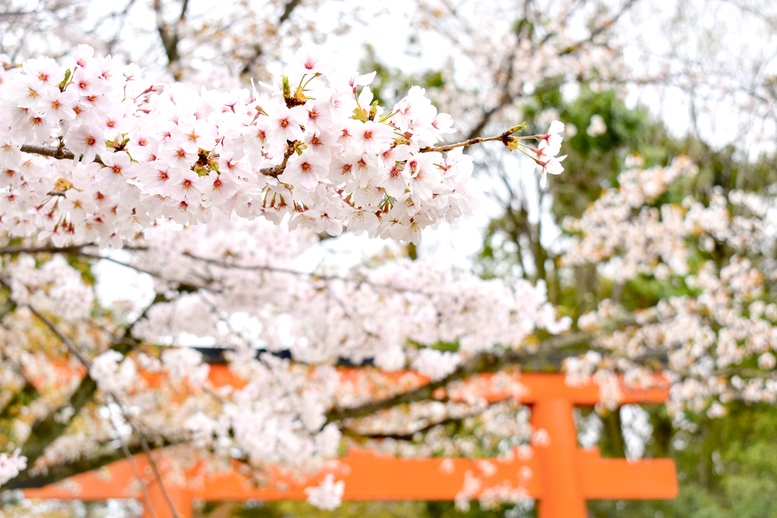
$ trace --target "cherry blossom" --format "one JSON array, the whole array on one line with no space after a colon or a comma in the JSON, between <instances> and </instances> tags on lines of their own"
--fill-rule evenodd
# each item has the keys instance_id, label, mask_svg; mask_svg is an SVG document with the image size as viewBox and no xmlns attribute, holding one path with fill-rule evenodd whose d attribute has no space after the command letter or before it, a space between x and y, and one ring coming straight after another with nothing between
<instances>
[{"instance_id":1,"label":"cherry blossom","mask_svg":"<svg viewBox=\"0 0 777 518\"><path fill-rule=\"evenodd\" d=\"M0 487L9 480L17 476L20 471L26 468L26 459L17 452L10 454L0 453Z\"/></svg>"},{"instance_id":2,"label":"cherry blossom","mask_svg":"<svg viewBox=\"0 0 777 518\"><path fill-rule=\"evenodd\" d=\"M667 367L660 373L671 385L669 409L674 413L707 411L710 416L724 415L720 403L742 398L746 401L774 401L777 396L777 384L769 372L774 364L773 344L777 343L777 310L769 298L769 283L775 274L770 262L755 262L758 254L772 254L777 244L773 230L775 215L771 196L733 190L727 196L719 189L713 189L706 203L687 197L680 203L657 203L674 183L694 176L698 169L682 156L669 166L646 169L633 168L618 175L619 187L607 189L579 220L566 220L565 227L578 235L563 259L571 266L593 262L600 274L620 284L642 277L687 287L689 294L669 296L655 306L637 311L636 324L602 337L591 344L596 350L564 362L571 383L594 372L609 400L618 401L613 372L640 386L651 383L650 359L661 358ZM622 316L624 309L607 299L593 312L578 319L578 327L594 330L602 323ZM722 260L712 255L719 246L731 250ZM756 365L764 371L750 371L746 365ZM753 377L742 377L739 372L750 372Z\"/></svg>"},{"instance_id":3,"label":"cherry blossom","mask_svg":"<svg viewBox=\"0 0 777 518\"><path fill-rule=\"evenodd\" d=\"M302 63L264 96L258 90L192 91L182 84L162 85L146 81L136 67L120 66L109 57L99 57L84 46L75 61L29 60L23 67L3 73L1 112L16 115L0 127L3 167L20 175L14 186L3 189L15 201L4 209L1 228L23 238L37 232L61 243L89 242L115 245L168 218L185 225L209 221L215 211L247 218L264 217L277 222L287 217L317 232L339 233L345 228L378 236L418 242L422 228L469 213L474 193L471 158L459 155L453 161L432 147L453 130L450 116L440 114L417 86L389 110L374 103L368 84L372 76L342 78L320 59L301 54ZM560 141L558 124L540 139L540 149L547 145L557 152ZM561 171L554 162L542 167L553 175ZM59 203L59 197L66 197L71 203Z\"/></svg>"},{"instance_id":4,"label":"cherry blossom","mask_svg":"<svg viewBox=\"0 0 777 518\"><path fill-rule=\"evenodd\" d=\"M316 507L323 510L333 510L340 506L344 488L344 481L339 481L335 482L333 474L328 474L318 486L310 488L306 488L305 492L308 496L307 501Z\"/></svg>"}]
</instances>

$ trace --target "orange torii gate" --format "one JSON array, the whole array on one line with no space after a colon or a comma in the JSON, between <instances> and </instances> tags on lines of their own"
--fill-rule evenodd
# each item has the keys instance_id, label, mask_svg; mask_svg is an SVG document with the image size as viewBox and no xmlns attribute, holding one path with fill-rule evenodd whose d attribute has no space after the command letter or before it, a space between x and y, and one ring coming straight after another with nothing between
<instances>
[{"instance_id":1,"label":"orange torii gate","mask_svg":"<svg viewBox=\"0 0 777 518\"><path fill-rule=\"evenodd\" d=\"M345 483L344 500L454 500L469 480L469 496L508 494L517 490L539 502L539 518L586 518L586 499L675 499L678 490L674 462L668 459L602 459L597 448L579 449L573 414L574 406L593 406L600 401L599 387L593 383L568 387L562 374L501 374L475 375L456 388L436 392L434 396L460 400L475 396L493 402L513 398L531 407L531 419L534 429L546 429L549 440L546 446L533 446L531 456L514 455L510 458L482 459L450 458L398 458L355 449L321 472L303 479L291 476L279 469L272 469L265 486L257 487L237 471L210 473L195 466L187 472L188 481L197 478L197 485L181 484L164 477L165 490L182 518L192 516L192 501L301 500L307 498L304 488L316 485L329 473ZM112 498L142 498L142 492L128 460L124 459L98 471L81 474L62 482L38 489L24 489L26 498L77 499L91 501ZM152 475L148 460L136 455L135 460L147 486L155 515L159 518L173 517L165 497ZM622 386L622 403L662 403L668 395L665 389L630 390ZM342 382L373 391L378 374L372 371L369 380L362 379L363 369L341 369ZM420 374L406 372L383 375L388 384L403 383L417 386L429 381ZM217 385L236 381L224 365L212 365L210 379ZM159 459L160 468L164 471L164 458ZM471 479L478 478L473 489ZM145 516L153 516L147 508Z\"/></svg>"}]
</instances>

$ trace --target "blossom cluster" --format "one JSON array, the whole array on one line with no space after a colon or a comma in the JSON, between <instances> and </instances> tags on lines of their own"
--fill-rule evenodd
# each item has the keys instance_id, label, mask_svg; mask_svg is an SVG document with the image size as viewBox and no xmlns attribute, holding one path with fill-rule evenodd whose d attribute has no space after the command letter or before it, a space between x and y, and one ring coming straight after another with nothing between
<instances>
[{"instance_id":1,"label":"blossom cluster","mask_svg":"<svg viewBox=\"0 0 777 518\"><path fill-rule=\"evenodd\" d=\"M619 187L606 190L579 220L566 220L566 229L578 233L563 261L572 266L595 262L599 274L621 283L647 278L670 284L675 294L637 313L638 325L602 337L592 345L601 349L566 361L567 376L573 382L594 372L609 400L616 400L618 396L609 373L624 373L628 381L641 385L651 380L651 370L648 366L659 360L664 366L664 381L671 383L670 411L678 412L687 407L696 412L707 410L710 415L721 416L722 403L736 399L771 402L777 400L777 380L769 372L774 368L777 343L777 307L771 300L769 291L777 272L770 258L777 249L774 227L777 216L771 195L712 189L705 203L688 196L679 203L666 203L663 199L673 183L696 173L695 166L682 157L666 168L632 169L619 175ZM623 310L608 299L595 311L578 319L579 328L596 329L597 322L617 317ZM759 370L766 371L754 376L741 375Z\"/></svg>"},{"instance_id":2,"label":"blossom cluster","mask_svg":"<svg viewBox=\"0 0 777 518\"><path fill-rule=\"evenodd\" d=\"M213 406L201 406L198 412L185 422L186 428L197 440L200 445L209 447L220 455L231 456L235 450L243 452L248 462L254 466L278 465L305 470L320 468L322 462L337 455L341 434L335 424L326 424L325 413L331 406L338 378L333 368L327 367L311 369L293 365L288 361L265 354L257 359L253 350L243 349L233 354L230 362L233 373L248 381L246 386L229 394L214 412Z\"/></svg>"},{"instance_id":3,"label":"blossom cluster","mask_svg":"<svg viewBox=\"0 0 777 518\"><path fill-rule=\"evenodd\" d=\"M333 363L342 358L358 364L370 358L382 369L395 370L409 366L411 362L430 363L408 355L408 341L429 347L443 342L459 344L457 354L446 359L444 371L452 370L459 360L487 350L518 349L524 347L526 338L540 328L556 334L569 327L570 319L558 318L552 305L548 304L544 286L521 280L510 283L499 279L483 280L472 274L454 272L427 259L386 261L373 267L362 267L332 275L324 271L297 270L294 263L305 257L314 243L312 236L296 231L291 233L268 223L231 221L218 217L206 226L195 226L180 230L158 228L147 233L141 251L132 255L131 266L154 273L161 291L169 294L167 302L155 304L135 328L136 335L152 343L180 343L185 338L198 337L200 343L210 337L221 345L258 347L271 351L288 351L295 360L310 363ZM202 278L201 290L181 293L168 290L178 282ZM486 318L491 325L481 325Z\"/></svg>"},{"instance_id":4,"label":"blossom cluster","mask_svg":"<svg viewBox=\"0 0 777 518\"><path fill-rule=\"evenodd\" d=\"M9 480L17 476L20 471L26 468L27 460L17 452L10 454L0 453L0 487Z\"/></svg>"},{"instance_id":5,"label":"blossom cluster","mask_svg":"<svg viewBox=\"0 0 777 518\"><path fill-rule=\"evenodd\" d=\"M462 362L481 352L521 349L537 329L561 333L571 322L557 318L543 288L524 281L511 283L455 273L428 261L392 261L333 274L294 265L323 232L334 236L345 230L417 242L422 228L469 213L479 190L471 177L472 162L459 145L436 145L453 130L451 117L438 112L417 86L389 110L376 103L369 85L374 76L342 76L313 55L300 53L297 64L276 85L222 92L149 82L136 66L122 66L82 45L69 62L40 58L0 70L0 233L30 246L30 253L10 253L3 262L3 278L17 307L2 319L12 333L49 339L52 325L73 337L97 386L120 408L131 428L163 441L183 440L228 459L237 454L255 467L271 464L311 470L337 453L342 433L325 415L338 402L333 364L344 359L356 363L371 361L386 371L414 366L436 380L448 375ZM131 327L133 339L149 344L214 343L232 348L231 369L247 383L239 388L214 387L198 352L172 347L155 356L144 353L123 354L112 348L118 327L97 314L90 278L65 260L66 254L90 259L111 253L85 244L125 246L126 265L154 276L156 298ZM63 425L79 420L79 426L50 445L34 469L71 460L118 437L112 410L84 413L55 403L50 413ZM494 140L528 149L545 173L559 173L560 123L554 123L535 148L527 148L513 129ZM311 492L311 501L335 506L342 485L331 482ZM37 372L38 360L9 347L23 372ZM31 415L13 420L22 444L35 423ZM73 383L52 388L51 401L67 401ZM176 382L157 388L142 372L156 372ZM455 351L439 352L436 346L453 344ZM256 348L270 351L256 358Z\"/></svg>"},{"instance_id":6,"label":"blossom cluster","mask_svg":"<svg viewBox=\"0 0 777 518\"><path fill-rule=\"evenodd\" d=\"M39 310L56 313L66 320L76 321L89 315L93 307L94 295L90 287L84 284L79 272L68 265L64 257L56 256L42 264L37 264L35 258L29 255L21 254L18 259L6 265L3 270L5 281L11 291L11 297L17 304L30 305Z\"/></svg>"},{"instance_id":7,"label":"blossom cluster","mask_svg":"<svg viewBox=\"0 0 777 518\"><path fill-rule=\"evenodd\" d=\"M562 138L560 134L564 131L565 125L558 120L554 120L545 134L535 136L539 142L537 148L530 148L529 155L541 169L541 173L540 186L544 189L547 185L547 174L560 175L563 171L563 167L561 163L566 157L566 155L558 156L561 148Z\"/></svg>"},{"instance_id":8,"label":"blossom cluster","mask_svg":"<svg viewBox=\"0 0 777 518\"><path fill-rule=\"evenodd\" d=\"M214 210L247 218L265 217L276 222L289 215L292 227L300 225L336 236L345 228L375 236L417 241L421 229L442 220L452 220L469 211L477 189L471 179L472 161L457 148L444 154L432 146L453 131L451 116L437 112L421 88L415 87L389 111L378 105L368 85L374 76L339 75L317 57L302 53L296 66L264 95L254 90L196 91L179 84L163 85L144 81L137 66L121 66L108 57L94 57L92 49L81 45L74 60L60 64L49 58L28 59L20 68L2 72L0 88L0 192L4 201L0 214L1 228L16 236L38 235L60 244L75 242L119 243L161 220L170 218L181 224L209 221Z\"/></svg>"},{"instance_id":9,"label":"blossom cluster","mask_svg":"<svg viewBox=\"0 0 777 518\"><path fill-rule=\"evenodd\" d=\"M568 219L563 223L567 230L580 235L581 239L574 240L564 257L565 265L592 263L619 282L640 274L655 275L665 277L671 273L682 275L687 273L687 264L685 238L692 229L692 225L684 225L682 207L670 204L662 204L659 209L651 204L664 193L670 184L679 178L695 175L698 169L686 158L679 158L666 168L630 169L619 175L617 188L607 189L585 212L580 220ZM660 258L660 268L655 266Z\"/></svg>"},{"instance_id":10,"label":"blossom cluster","mask_svg":"<svg viewBox=\"0 0 777 518\"><path fill-rule=\"evenodd\" d=\"M318 486L306 488L305 491L308 496L307 501L316 507L323 510L334 510L340 506L344 489L344 481L339 481L335 482L333 474L328 474Z\"/></svg>"}]
</instances>

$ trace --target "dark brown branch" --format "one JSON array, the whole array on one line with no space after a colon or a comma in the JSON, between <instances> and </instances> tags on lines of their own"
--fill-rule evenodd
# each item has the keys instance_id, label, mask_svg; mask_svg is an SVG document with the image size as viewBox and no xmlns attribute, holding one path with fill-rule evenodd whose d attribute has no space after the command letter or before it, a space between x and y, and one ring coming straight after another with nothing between
<instances>
[{"instance_id":1,"label":"dark brown branch","mask_svg":"<svg viewBox=\"0 0 777 518\"><path fill-rule=\"evenodd\" d=\"M522 30L510 53L507 57L507 69L504 74L504 78L502 82L501 94L496 105L484 112L479 122L471 130L468 135L468 139L471 139L482 133L494 115L505 106L512 104L517 94L511 93L511 83L513 82L515 71L515 62L521 39L524 32Z\"/></svg>"},{"instance_id":2,"label":"dark brown branch","mask_svg":"<svg viewBox=\"0 0 777 518\"><path fill-rule=\"evenodd\" d=\"M66 149L59 147L56 148L52 147L41 146L25 144L21 146L21 152L43 155L59 159L74 159L75 157L74 153Z\"/></svg>"},{"instance_id":3,"label":"dark brown branch","mask_svg":"<svg viewBox=\"0 0 777 518\"><path fill-rule=\"evenodd\" d=\"M21 151L26 153L42 155L58 159L75 159L75 154L66 148L62 147L52 147L32 145L21 145ZM284 172L289 159L294 152L294 147L290 144L284 155L282 163L272 167L263 168L260 171L262 175L276 178ZM94 157L94 162L105 165L99 155Z\"/></svg>"},{"instance_id":4,"label":"dark brown branch","mask_svg":"<svg viewBox=\"0 0 777 518\"><path fill-rule=\"evenodd\" d=\"M632 316L621 320L616 321L596 332L584 332L580 331L550 338L542 341L536 349L521 351L512 351L501 354L487 353L480 353L465 363L461 364L454 372L439 380L430 382L418 388L377 401L372 401L357 407L335 408L326 413L326 423L338 422L346 419L364 417L396 406L426 400L433 399L433 393L437 390L446 387L453 382L463 380L478 374L492 373L510 366L520 365L532 356L537 354L537 350L549 353L578 344L593 341L607 333L636 324L636 319Z\"/></svg>"},{"instance_id":5,"label":"dark brown branch","mask_svg":"<svg viewBox=\"0 0 777 518\"><path fill-rule=\"evenodd\" d=\"M72 355L88 370L91 366L91 361L87 358L85 354L81 352L69 338L62 333L54 323L38 311L33 306L29 305L26 307L64 344Z\"/></svg>"},{"instance_id":6,"label":"dark brown branch","mask_svg":"<svg viewBox=\"0 0 777 518\"><path fill-rule=\"evenodd\" d=\"M5 420L13 419L17 418L24 408L32 402L36 400L40 395L36 388L30 381L25 378L25 382L19 390L14 393L4 408L0 409L0 421Z\"/></svg>"},{"instance_id":7,"label":"dark brown branch","mask_svg":"<svg viewBox=\"0 0 777 518\"><path fill-rule=\"evenodd\" d=\"M168 282L175 283L175 290L179 292L191 293L202 290L205 291L219 291L215 289L202 284L182 280L178 280L165 277L158 272L122 261L109 256L104 256L99 254L86 252L76 249L73 253L84 257L99 260L105 260L134 270Z\"/></svg>"},{"instance_id":8,"label":"dark brown branch","mask_svg":"<svg viewBox=\"0 0 777 518\"><path fill-rule=\"evenodd\" d=\"M60 414L63 409L72 407L72 416L76 415L92 400L97 388L96 382L86 374L70 396L67 402L44 417L36 421L31 428L28 438L20 453L28 459L27 470L23 471L20 476L33 467L35 462L54 441L61 436L69 425L72 419L62 419Z\"/></svg>"},{"instance_id":9,"label":"dark brown branch","mask_svg":"<svg viewBox=\"0 0 777 518\"><path fill-rule=\"evenodd\" d=\"M276 178L282 174L285 170L288 160L294 152L294 145L289 144L284 156L282 163L278 165L271 167L261 169L260 172L262 175Z\"/></svg>"},{"instance_id":10,"label":"dark brown branch","mask_svg":"<svg viewBox=\"0 0 777 518\"><path fill-rule=\"evenodd\" d=\"M178 23L182 23L185 21L187 9L188 9L189 0L182 0L182 6L178 21L180 22Z\"/></svg>"},{"instance_id":11,"label":"dark brown branch","mask_svg":"<svg viewBox=\"0 0 777 518\"><path fill-rule=\"evenodd\" d=\"M517 51L520 47L520 40L525 36L529 36L528 31L521 30L518 34L518 40L513 45L513 50L507 58L507 65L501 83L499 100L495 105L483 112L479 120L469 132L468 138L472 138L483 132L494 116L505 107L513 104L523 93L521 87L515 91L511 88L515 73L515 68L514 64ZM635 4L637 0L627 0L626 4L615 15L598 26L586 38L566 47L557 53L561 57L572 54L583 48L606 30L610 28ZM551 32L537 45L541 47L546 44L555 34ZM524 15L528 17L528 3ZM539 94L540 90L535 90L533 94ZM525 25L521 25L522 30Z\"/></svg>"},{"instance_id":12,"label":"dark brown branch","mask_svg":"<svg viewBox=\"0 0 777 518\"><path fill-rule=\"evenodd\" d=\"M180 57L178 50L178 44L179 40L177 30L171 30L168 24L164 21L162 4L161 0L154 0L153 4L153 8L155 12L157 30L164 49L168 62L168 66L171 67L179 61Z\"/></svg>"},{"instance_id":13,"label":"dark brown branch","mask_svg":"<svg viewBox=\"0 0 777 518\"><path fill-rule=\"evenodd\" d=\"M0 255L6 255L26 253L28 254L49 253L77 254L81 252L83 248L94 245L75 245L62 247L54 246L52 243L47 245L33 246L19 245L0 248Z\"/></svg>"},{"instance_id":14,"label":"dark brown branch","mask_svg":"<svg viewBox=\"0 0 777 518\"><path fill-rule=\"evenodd\" d=\"M180 292L185 292L189 293L201 290L214 291L204 285L189 282L166 278L157 272L134 265L133 264L121 261L112 257L85 251L84 248L98 246L91 244L64 246L56 246L52 244L47 245L33 246L19 245L0 248L0 255L7 255L23 253L32 254L45 253L75 255L91 259L108 261L118 265L133 269L136 271L177 284L175 289ZM146 251L147 247L126 247L123 249L137 252Z\"/></svg>"},{"instance_id":15,"label":"dark brown branch","mask_svg":"<svg viewBox=\"0 0 777 518\"><path fill-rule=\"evenodd\" d=\"M104 391L112 402L118 406L124 418L138 438L142 449L151 467L156 482L174 518L180 518L178 511L171 498L166 488L160 471L153 455L147 439L141 428L133 421L125 410L119 398L115 393L108 391ZM124 441L119 436L122 446L122 450L139 482L141 483L144 495L149 509L154 513L147 490L147 488L140 475L133 455Z\"/></svg>"},{"instance_id":16,"label":"dark brown branch","mask_svg":"<svg viewBox=\"0 0 777 518\"><path fill-rule=\"evenodd\" d=\"M284 10L278 21L278 26L280 26L289 19L291 15L295 8L299 6L302 0L289 0L284 6Z\"/></svg>"},{"instance_id":17,"label":"dark brown branch","mask_svg":"<svg viewBox=\"0 0 777 518\"><path fill-rule=\"evenodd\" d=\"M420 149L420 152L446 152L461 147L468 147L487 142L498 141L507 146L509 146L522 138L530 138L528 137L517 137L513 135L519 130L518 127L514 127L498 135L490 137L475 137L456 143L438 146L428 147Z\"/></svg>"},{"instance_id":18,"label":"dark brown branch","mask_svg":"<svg viewBox=\"0 0 777 518\"><path fill-rule=\"evenodd\" d=\"M148 490L148 486L141 475L133 454L130 450L128 445L121 435L121 433L116 423L110 417L108 418L121 445L121 449L124 456L129 463L137 482L140 484L143 495L144 505L146 506L146 510L150 512L153 518L156 518L156 514L153 508L153 504ZM113 397L114 403L118 405L119 403L117 399ZM163 492L166 496L166 492L163 487ZM172 511L176 511L174 507Z\"/></svg>"},{"instance_id":19,"label":"dark brown branch","mask_svg":"<svg viewBox=\"0 0 777 518\"><path fill-rule=\"evenodd\" d=\"M28 459L27 469L20 474L21 477L34 466L35 462L43 453L47 447L62 435L73 419L89 402L93 401L97 388L97 384L87 373L65 403L52 411L46 416L36 421L31 427L28 439L22 448L21 454ZM132 324L112 344L110 348L126 356L132 350L138 346L139 342L132 337ZM61 411L66 408L72 409L70 419L61 419Z\"/></svg>"},{"instance_id":20,"label":"dark brown branch","mask_svg":"<svg viewBox=\"0 0 777 518\"><path fill-rule=\"evenodd\" d=\"M20 150L25 153L36 154L50 157L58 159L68 159L72 160L76 158L75 154L71 151L63 147L52 147L32 145L25 144L21 146ZM99 156L95 156L94 162L105 165Z\"/></svg>"},{"instance_id":21,"label":"dark brown branch","mask_svg":"<svg viewBox=\"0 0 777 518\"><path fill-rule=\"evenodd\" d=\"M38 488L61 481L78 474L98 469L124 458L124 452L107 444L97 455L80 457L76 460L65 463L48 466L46 470L42 473L28 470L5 484L2 489L17 489ZM179 441L162 438L159 442L151 444L153 449L158 449L178 444ZM139 444L127 445L129 453L135 455L144 452L143 447Z\"/></svg>"},{"instance_id":22,"label":"dark brown branch","mask_svg":"<svg viewBox=\"0 0 777 518\"><path fill-rule=\"evenodd\" d=\"M344 436L360 440L378 440L389 439L401 441L413 441L417 434L423 434L437 427L452 424L461 424L467 419L481 414L489 407L484 407L475 412L457 417L448 417L435 422L431 422L412 431L403 433L396 432L394 433L361 433L349 427L342 427L341 431Z\"/></svg>"},{"instance_id":23,"label":"dark brown branch","mask_svg":"<svg viewBox=\"0 0 777 518\"><path fill-rule=\"evenodd\" d=\"M319 274L311 272L307 272L280 267L264 265L244 265L236 264L216 259L208 258L195 255L184 251L182 255L188 258L225 269L232 269L248 271L257 271L291 275L301 277L306 277L316 281L328 282L337 281L359 285L367 285L376 288L399 292L422 293L418 290L405 288L384 284L377 284L365 279L347 277L343 276Z\"/></svg>"}]
</instances>

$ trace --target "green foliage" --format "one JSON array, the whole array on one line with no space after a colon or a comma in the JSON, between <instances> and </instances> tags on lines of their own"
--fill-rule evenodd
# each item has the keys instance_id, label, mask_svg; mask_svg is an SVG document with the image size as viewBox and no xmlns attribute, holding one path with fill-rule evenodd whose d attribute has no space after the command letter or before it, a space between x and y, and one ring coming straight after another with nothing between
<instances>
[{"instance_id":1,"label":"green foliage","mask_svg":"<svg viewBox=\"0 0 777 518\"><path fill-rule=\"evenodd\" d=\"M665 518L707 518L729 516L744 518L768 518L777 516L777 501L774 497L777 491L777 445L774 441L774 431L777 427L777 409L768 405L749 405L738 403L729 405L729 414L723 418L711 419L701 416L696 416L694 429L672 432L672 454L677 464L681 495L674 501L592 502L588 506L594 518L605 518L623 516L642 518L661 516Z\"/></svg>"},{"instance_id":2,"label":"green foliage","mask_svg":"<svg viewBox=\"0 0 777 518\"><path fill-rule=\"evenodd\" d=\"M567 125L562 153L568 155L564 163L565 172L550 183L554 201L553 212L559 218L566 216L579 217L588 205L598 197L603 187L615 184L618 172L623 169L626 157L630 154L641 151L642 143L651 123L646 111L629 109L613 90L598 92L584 89L578 97L571 101L566 100L559 89L550 84L539 87L525 107L525 115L527 119L536 121L544 111L551 109L558 112L558 118ZM603 134L587 134L593 116L599 116L607 127ZM534 129L537 133L545 131L535 122Z\"/></svg>"}]
</instances>

